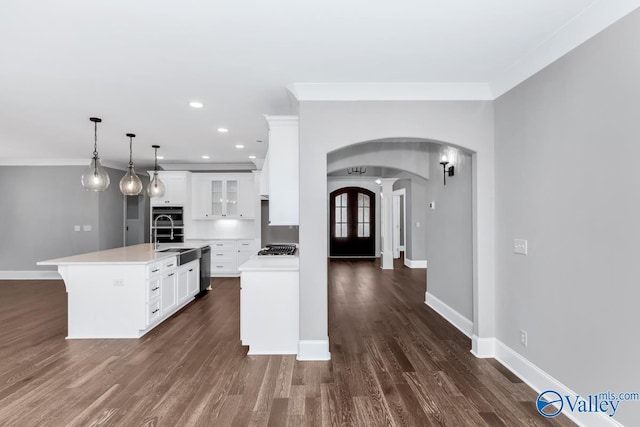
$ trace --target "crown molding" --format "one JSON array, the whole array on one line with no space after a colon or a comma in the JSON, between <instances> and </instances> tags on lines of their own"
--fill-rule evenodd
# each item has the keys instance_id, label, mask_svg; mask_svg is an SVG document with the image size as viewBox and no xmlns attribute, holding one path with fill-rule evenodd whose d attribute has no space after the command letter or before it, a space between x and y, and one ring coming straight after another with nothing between
<instances>
[{"instance_id":1,"label":"crown molding","mask_svg":"<svg viewBox=\"0 0 640 427\"><path fill-rule=\"evenodd\" d=\"M490 82L490 86L495 98L499 97L552 63L557 60L633 11L640 7L640 0L617 0L613 1L597 0L582 12L529 52L523 52L522 59L503 69L499 76Z\"/></svg>"}]
</instances>

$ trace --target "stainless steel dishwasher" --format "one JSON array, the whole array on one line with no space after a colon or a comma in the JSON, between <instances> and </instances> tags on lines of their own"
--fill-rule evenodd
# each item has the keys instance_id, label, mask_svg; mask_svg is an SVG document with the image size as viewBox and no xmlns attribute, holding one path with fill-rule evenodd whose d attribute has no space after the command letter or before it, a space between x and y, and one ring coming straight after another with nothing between
<instances>
[{"instance_id":1,"label":"stainless steel dishwasher","mask_svg":"<svg viewBox=\"0 0 640 427\"><path fill-rule=\"evenodd\" d=\"M201 248L200 267L200 291L198 295L195 296L199 297L204 296L210 286L210 277L211 265L210 246L206 246Z\"/></svg>"}]
</instances>

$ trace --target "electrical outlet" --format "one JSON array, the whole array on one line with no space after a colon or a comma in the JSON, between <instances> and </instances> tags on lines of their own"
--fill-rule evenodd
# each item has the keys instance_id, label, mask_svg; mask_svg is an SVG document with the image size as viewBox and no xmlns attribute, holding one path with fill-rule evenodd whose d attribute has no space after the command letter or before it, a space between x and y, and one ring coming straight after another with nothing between
<instances>
[{"instance_id":1,"label":"electrical outlet","mask_svg":"<svg viewBox=\"0 0 640 427\"><path fill-rule=\"evenodd\" d=\"M122 279L115 279L113 283L115 287L116 286L124 286L124 280Z\"/></svg>"},{"instance_id":2,"label":"electrical outlet","mask_svg":"<svg viewBox=\"0 0 640 427\"><path fill-rule=\"evenodd\" d=\"M528 345L527 336L527 332L524 330L520 330L520 344L525 347L529 346Z\"/></svg>"},{"instance_id":3,"label":"electrical outlet","mask_svg":"<svg viewBox=\"0 0 640 427\"><path fill-rule=\"evenodd\" d=\"M83 225L83 230L86 232L90 232L92 230L92 226L90 225Z\"/></svg>"},{"instance_id":4,"label":"electrical outlet","mask_svg":"<svg viewBox=\"0 0 640 427\"><path fill-rule=\"evenodd\" d=\"M527 255L528 251L528 244L527 240L521 239L513 239L513 252L517 254Z\"/></svg>"},{"instance_id":5,"label":"electrical outlet","mask_svg":"<svg viewBox=\"0 0 640 427\"><path fill-rule=\"evenodd\" d=\"M81 230L81 226L79 225L74 225L74 231L79 232Z\"/></svg>"}]
</instances>

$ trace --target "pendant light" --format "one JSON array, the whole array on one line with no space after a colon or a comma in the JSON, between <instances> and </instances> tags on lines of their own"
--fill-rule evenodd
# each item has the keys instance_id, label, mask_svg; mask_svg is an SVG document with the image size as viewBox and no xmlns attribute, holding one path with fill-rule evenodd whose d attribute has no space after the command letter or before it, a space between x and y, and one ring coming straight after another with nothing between
<instances>
[{"instance_id":1,"label":"pendant light","mask_svg":"<svg viewBox=\"0 0 640 427\"><path fill-rule=\"evenodd\" d=\"M150 197L164 197L166 190L166 188L163 182L159 179L158 174L157 153L157 149L161 147L157 145L151 145L155 150L155 161L154 174L152 179L147 187L147 192Z\"/></svg>"},{"instance_id":2,"label":"pendant light","mask_svg":"<svg viewBox=\"0 0 640 427\"><path fill-rule=\"evenodd\" d=\"M97 148L97 123L101 123L102 119L93 117L89 120L94 123L94 148L93 157L89 165L85 170L81 178L81 182L84 188L88 191L103 191L110 185L110 178L102 166L99 160Z\"/></svg>"},{"instance_id":3,"label":"pendant light","mask_svg":"<svg viewBox=\"0 0 640 427\"><path fill-rule=\"evenodd\" d=\"M140 179L135 172L132 159L132 139L137 135L130 133L125 134L130 140L130 159L129 164L128 171L123 177L120 182L119 186L122 193L126 196L135 196L140 194L143 188L143 185Z\"/></svg>"}]
</instances>

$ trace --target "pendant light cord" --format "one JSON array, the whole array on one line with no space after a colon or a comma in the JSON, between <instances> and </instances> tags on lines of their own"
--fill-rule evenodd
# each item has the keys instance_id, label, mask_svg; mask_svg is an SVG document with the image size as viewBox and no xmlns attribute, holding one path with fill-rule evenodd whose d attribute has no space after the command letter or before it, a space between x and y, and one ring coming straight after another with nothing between
<instances>
[{"instance_id":1,"label":"pendant light cord","mask_svg":"<svg viewBox=\"0 0 640 427\"><path fill-rule=\"evenodd\" d=\"M154 158L155 156L155 163L154 170L156 173L158 169L157 158L157 148L153 148L155 149L155 153Z\"/></svg>"},{"instance_id":2,"label":"pendant light cord","mask_svg":"<svg viewBox=\"0 0 640 427\"><path fill-rule=\"evenodd\" d=\"M130 137L130 158L129 167L131 168L133 167L132 156L132 137Z\"/></svg>"}]
</instances>

